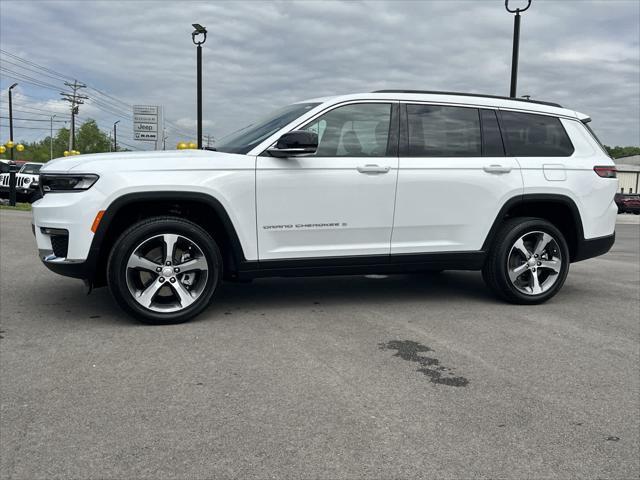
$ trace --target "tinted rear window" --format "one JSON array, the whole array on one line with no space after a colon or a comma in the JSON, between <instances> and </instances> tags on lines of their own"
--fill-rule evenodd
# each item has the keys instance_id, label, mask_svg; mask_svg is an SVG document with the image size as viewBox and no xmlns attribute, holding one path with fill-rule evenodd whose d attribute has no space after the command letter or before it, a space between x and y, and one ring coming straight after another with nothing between
<instances>
[{"instance_id":1,"label":"tinted rear window","mask_svg":"<svg viewBox=\"0 0 640 480\"><path fill-rule=\"evenodd\" d=\"M407 112L409 132L409 156L418 157L481 157L481 139L479 113L477 109L472 108L425 105L407 105Z\"/></svg>"},{"instance_id":2,"label":"tinted rear window","mask_svg":"<svg viewBox=\"0 0 640 480\"><path fill-rule=\"evenodd\" d=\"M502 133L506 141L507 154L511 156L528 157L538 156L557 157L570 156L574 152L574 148L559 118L550 116L506 111L501 111L501 118Z\"/></svg>"}]
</instances>

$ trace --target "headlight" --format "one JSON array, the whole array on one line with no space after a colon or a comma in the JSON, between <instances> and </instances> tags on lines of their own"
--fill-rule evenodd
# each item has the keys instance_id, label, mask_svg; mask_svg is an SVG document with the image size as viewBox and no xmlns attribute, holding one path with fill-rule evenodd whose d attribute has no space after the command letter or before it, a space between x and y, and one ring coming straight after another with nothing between
<instances>
[{"instance_id":1,"label":"headlight","mask_svg":"<svg viewBox=\"0 0 640 480\"><path fill-rule=\"evenodd\" d=\"M69 174L42 174L40 177L40 183L43 193L56 192L83 191L88 189L99 179L98 175L90 174L79 174L75 175Z\"/></svg>"}]
</instances>

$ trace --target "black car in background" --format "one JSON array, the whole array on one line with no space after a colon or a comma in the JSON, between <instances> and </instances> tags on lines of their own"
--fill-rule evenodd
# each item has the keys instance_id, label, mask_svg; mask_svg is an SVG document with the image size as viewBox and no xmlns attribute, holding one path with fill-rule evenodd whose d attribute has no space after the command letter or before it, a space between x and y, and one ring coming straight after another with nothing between
<instances>
[{"instance_id":1,"label":"black car in background","mask_svg":"<svg viewBox=\"0 0 640 480\"><path fill-rule=\"evenodd\" d=\"M637 215L640 214L640 194L629 194L617 193L615 196L615 202L618 207L618 213L632 213Z\"/></svg>"}]
</instances>

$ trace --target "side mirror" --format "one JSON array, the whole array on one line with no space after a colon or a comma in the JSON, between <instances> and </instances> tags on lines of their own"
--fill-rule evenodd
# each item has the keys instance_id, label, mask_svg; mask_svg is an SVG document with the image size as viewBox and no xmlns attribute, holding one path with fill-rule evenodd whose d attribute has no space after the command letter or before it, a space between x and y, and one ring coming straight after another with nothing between
<instances>
[{"instance_id":1,"label":"side mirror","mask_svg":"<svg viewBox=\"0 0 640 480\"><path fill-rule=\"evenodd\" d=\"M318 147L318 136L315 132L303 131L293 131L284 134L279 138L275 146L268 149L268 153L274 157L283 158L294 156L310 155L315 153Z\"/></svg>"}]
</instances>

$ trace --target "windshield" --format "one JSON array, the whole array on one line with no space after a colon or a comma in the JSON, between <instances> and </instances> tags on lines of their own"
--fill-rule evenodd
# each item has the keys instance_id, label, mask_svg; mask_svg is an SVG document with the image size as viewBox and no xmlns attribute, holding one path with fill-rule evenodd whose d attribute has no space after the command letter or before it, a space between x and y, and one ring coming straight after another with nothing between
<instances>
[{"instance_id":1,"label":"windshield","mask_svg":"<svg viewBox=\"0 0 640 480\"><path fill-rule=\"evenodd\" d=\"M246 154L261 142L282 128L318 105L320 103L298 103L280 109L263 119L247 126L238 131L224 137L218 142L216 142L215 149L222 152L231 153Z\"/></svg>"},{"instance_id":2,"label":"windshield","mask_svg":"<svg viewBox=\"0 0 640 480\"><path fill-rule=\"evenodd\" d=\"M38 174L39 171L42 166L41 164L25 164L22 168L19 173L33 175Z\"/></svg>"}]
</instances>

